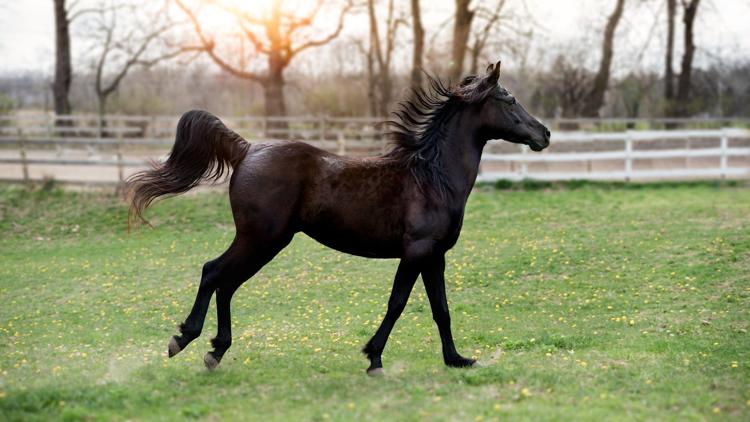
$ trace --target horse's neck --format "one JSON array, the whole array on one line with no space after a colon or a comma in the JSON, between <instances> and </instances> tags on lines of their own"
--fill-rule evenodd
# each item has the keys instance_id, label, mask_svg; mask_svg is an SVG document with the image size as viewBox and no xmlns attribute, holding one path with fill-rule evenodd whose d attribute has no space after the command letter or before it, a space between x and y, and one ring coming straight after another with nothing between
<instances>
[{"instance_id":1,"label":"horse's neck","mask_svg":"<svg viewBox=\"0 0 750 422\"><path fill-rule=\"evenodd\" d=\"M459 114L451 122L446 134L447 138L444 145L444 151L441 155L442 165L449 182L453 189L453 196L465 202L474 185L478 174L481 156L485 141L479 139L479 130L474 121Z\"/></svg>"}]
</instances>

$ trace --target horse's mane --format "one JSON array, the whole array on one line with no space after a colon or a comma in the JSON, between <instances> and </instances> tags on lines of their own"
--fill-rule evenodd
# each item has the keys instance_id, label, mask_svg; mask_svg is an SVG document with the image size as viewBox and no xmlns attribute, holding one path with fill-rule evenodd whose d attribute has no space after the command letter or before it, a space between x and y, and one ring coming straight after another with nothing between
<instances>
[{"instance_id":1,"label":"horse's mane","mask_svg":"<svg viewBox=\"0 0 750 422\"><path fill-rule=\"evenodd\" d=\"M390 129L387 133L392 142L392 148L385 156L401 163L409 168L416 179L421 190L431 186L435 192L442 196L451 190L440 159L446 135L445 126L463 105L476 103L485 99L497 83L486 84L487 76L468 76L456 87L447 86L438 78L433 77L425 72L428 83L427 90L420 88L412 89L411 98L401 101L397 110L392 113L395 118L384 122Z\"/></svg>"}]
</instances>

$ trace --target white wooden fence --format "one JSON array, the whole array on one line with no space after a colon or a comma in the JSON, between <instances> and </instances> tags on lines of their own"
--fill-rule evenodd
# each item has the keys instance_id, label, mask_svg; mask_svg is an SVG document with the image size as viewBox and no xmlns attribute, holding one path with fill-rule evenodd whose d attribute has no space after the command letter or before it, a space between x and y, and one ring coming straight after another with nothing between
<instances>
[{"instance_id":1,"label":"white wooden fence","mask_svg":"<svg viewBox=\"0 0 750 422\"><path fill-rule=\"evenodd\" d=\"M713 178L750 178L750 131L744 129L726 128L718 130L631 131L619 132L553 132L551 144L558 146L568 143L596 145L608 144L613 146L600 152L584 147L574 152L556 152L552 149L541 153L534 153L523 147L519 153L485 153L482 159L484 168L489 163L508 163L511 170L501 171L483 170L479 180L492 181L503 179L514 180L530 179L547 180L645 180ZM586 163L586 171L556 171L547 167L542 170L529 169L533 163ZM601 170L592 170L591 162L607 161L611 164ZM634 164L650 161L652 168L639 168ZM713 162L695 163L696 159L714 158ZM682 145L674 147L675 142L668 141L679 141ZM702 141L695 144L690 143L695 140ZM501 141L491 141L494 145Z\"/></svg>"},{"instance_id":2,"label":"white wooden fence","mask_svg":"<svg viewBox=\"0 0 750 422\"><path fill-rule=\"evenodd\" d=\"M749 126L747 120L691 119L649 119L565 119L546 123L553 128L550 148L540 153L531 152L529 148L493 140L484 152L480 177L482 181L534 179L549 180L638 180L732 178L750 178L750 132L745 129L721 127L728 124ZM95 116L67 116L56 119L65 123L57 126L52 115L38 115L0 117L0 180L31 182L49 176L60 182L96 184L121 182L131 173L146 166L149 159L163 158L172 144L177 116L107 116L103 126ZM377 154L388 148L377 119L366 118L294 117L278 118L236 117L224 119L228 125L252 142L281 139L298 139L340 154L361 156ZM586 130L566 131L558 128L582 128ZM625 130L628 126L646 130ZM680 129L654 130L665 127Z\"/></svg>"}]
</instances>

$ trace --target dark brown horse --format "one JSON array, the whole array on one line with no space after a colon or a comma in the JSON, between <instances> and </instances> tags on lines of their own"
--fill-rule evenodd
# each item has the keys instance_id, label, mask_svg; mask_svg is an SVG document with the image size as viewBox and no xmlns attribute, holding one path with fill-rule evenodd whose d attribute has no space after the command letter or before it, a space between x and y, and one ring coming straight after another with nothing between
<instances>
[{"instance_id":1,"label":"dark brown horse","mask_svg":"<svg viewBox=\"0 0 750 422\"><path fill-rule=\"evenodd\" d=\"M461 356L456 350L452 336L444 281L445 253L455 245L462 227L465 205L477 177L482 150L488 140L499 139L527 145L536 152L548 147L550 136L548 129L531 116L498 82L500 64L489 66L485 75L467 77L453 89L430 77L430 90L415 92L412 100L404 102L391 123L395 147L384 156L362 159L341 157L300 142L250 144L206 111L191 111L183 115L178 124L175 143L168 159L161 165L133 176L129 181L133 194L130 214L139 217L154 199L164 195L184 193L206 179L218 179L229 166L233 169L228 190L237 234L224 254L204 265L194 307L179 328L180 334L169 339L168 354L173 357L200 335L211 297L215 291L219 330L204 361L209 370L215 368L231 345L230 304L234 291L289 244L296 232L301 232L336 250L368 258L400 258L385 316L376 333L362 349L370 361L368 374L382 374L381 356L392 328L402 312L417 278L421 274L440 335L445 365L456 367L471 367L476 361Z\"/></svg>"}]
</instances>

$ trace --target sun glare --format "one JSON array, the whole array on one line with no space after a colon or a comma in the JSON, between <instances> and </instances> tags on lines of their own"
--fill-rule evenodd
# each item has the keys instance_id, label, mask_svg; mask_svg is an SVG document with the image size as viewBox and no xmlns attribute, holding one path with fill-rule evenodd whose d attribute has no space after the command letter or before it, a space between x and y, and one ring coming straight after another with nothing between
<instances>
[{"instance_id":1,"label":"sun glare","mask_svg":"<svg viewBox=\"0 0 750 422\"><path fill-rule=\"evenodd\" d=\"M229 0L207 0L203 2L210 5L216 5L227 11L234 10L236 14L245 14L257 18L264 18L269 16L274 8L278 7L285 15L300 16L304 16L317 7L320 2L317 0L255 0L251 1Z\"/></svg>"}]
</instances>

